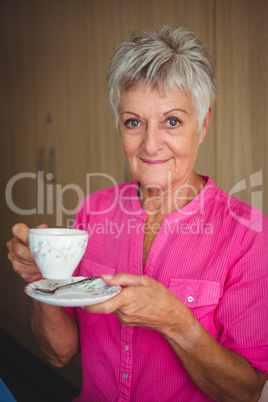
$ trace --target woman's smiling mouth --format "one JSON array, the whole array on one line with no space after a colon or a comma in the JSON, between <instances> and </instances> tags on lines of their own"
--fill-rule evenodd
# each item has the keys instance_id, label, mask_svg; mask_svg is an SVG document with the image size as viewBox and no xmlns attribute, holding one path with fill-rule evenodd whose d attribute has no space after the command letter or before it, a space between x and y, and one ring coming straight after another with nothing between
<instances>
[{"instance_id":1,"label":"woman's smiling mouth","mask_svg":"<svg viewBox=\"0 0 268 402\"><path fill-rule=\"evenodd\" d=\"M142 161L144 163L148 165L161 165L169 161L171 159L169 158L170 159L158 160L152 160L140 158Z\"/></svg>"}]
</instances>

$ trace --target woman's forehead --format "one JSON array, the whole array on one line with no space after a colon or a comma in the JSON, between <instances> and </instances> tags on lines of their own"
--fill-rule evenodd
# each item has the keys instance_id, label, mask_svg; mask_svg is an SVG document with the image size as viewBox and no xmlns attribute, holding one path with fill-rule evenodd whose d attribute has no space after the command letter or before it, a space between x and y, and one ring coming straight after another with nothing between
<instances>
[{"instance_id":1,"label":"woman's forehead","mask_svg":"<svg viewBox=\"0 0 268 402\"><path fill-rule=\"evenodd\" d=\"M159 107L160 108L173 104L174 106L187 108L188 109L193 107L191 97L187 93L187 92L175 85L172 89L165 90L164 92L154 87L150 84L140 84L123 91L121 95L120 109L122 114L125 108L132 106L139 109L150 106L150 104L155 108Z\"/></svg>"}]
</instances>

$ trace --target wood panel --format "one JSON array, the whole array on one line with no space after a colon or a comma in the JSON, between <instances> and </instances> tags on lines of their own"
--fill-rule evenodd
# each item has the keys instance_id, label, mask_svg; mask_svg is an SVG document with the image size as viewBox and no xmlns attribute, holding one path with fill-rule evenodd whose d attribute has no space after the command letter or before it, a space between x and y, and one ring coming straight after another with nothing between
<instances>
[{"instance_id":1,"label":"wood panel","mask_svg":"<svg viewBox=\"0 0 268 402\"><path fill-rule=\"evenodd\" d=\"M268 2L264 0L255 1L249 0L216 0L216 55L217 71L220 89L217 104L217 184L227 192L235 191L234 195L243 200L258 207L263 207L263 211L268 215L268 158L267 154L268 148L268 136L266 118L268 107L268 83L267 79L268 63L268 34L267 30L268 16ZM232 188L239 183L237 190Z\"/></svg>"}]
</instances>

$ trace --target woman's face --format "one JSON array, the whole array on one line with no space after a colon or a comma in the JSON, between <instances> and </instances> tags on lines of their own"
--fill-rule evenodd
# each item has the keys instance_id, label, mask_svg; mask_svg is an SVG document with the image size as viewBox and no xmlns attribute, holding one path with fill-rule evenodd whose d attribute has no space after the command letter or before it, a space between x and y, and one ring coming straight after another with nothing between
<instances>
[{"instance_id":1,"label":"woman's face","mask_svg":"<svg viewBox=\"0 0 268 402\"><path fill-rule=\"evenodd\" d=\"M164 192L170 185L172 189L176 189L185 184L193 184L195 175L193 168L199 146L205 137L210 119L210 110L206 117L202 130L198 134L198 119L189 95L177 87L162 96L157 89L152 89L151 85L147 84L134 87L122 93L119 114L119 128L122 139L123 148L130 172L133 178L139 181L143 188L161 188Z\"/></svg>"}]
</instances>

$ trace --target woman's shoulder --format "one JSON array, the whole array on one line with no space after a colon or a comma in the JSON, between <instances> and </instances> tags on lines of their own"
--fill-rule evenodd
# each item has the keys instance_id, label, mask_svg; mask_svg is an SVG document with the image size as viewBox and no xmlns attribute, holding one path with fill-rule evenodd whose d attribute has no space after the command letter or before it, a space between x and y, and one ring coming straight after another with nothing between
<instances>
[{"instance_id":1,"label":"woman's shoulder","mask_svg":"<svg viewBox=\"0 0 268 402\"><path fill-rule=\"evenodd\" d=\"M103 189L98 190L92 193L87 195L80 205L78 209L78 215L82 210L84 213L101 212L110 211L114 209L119 205L122 200L137 196L138 192L138 182L134 181L132 182L123 183Z\"/></svg>"},{"instance_id":2,"label":"woman's shoulder","mask_svg":"<svg viewBox=\"0 0 268 402\"><path fill-rule=\"evenodd\" d=\"M228 193L215 185L211 179L206 183L211 186L212 191L212 195L209 199L207 205L210 210L210 214L214 213L218 219L229 221L232 226L241 226L256 233L266 231L268 232L268 217L259 209L261 199L252 194L252 203L250 204L241 200L234 196L235 192L235 188L232 188ZM260 196L261 198L261 194L256 194Z\"/></svg>"}]
</instances>

